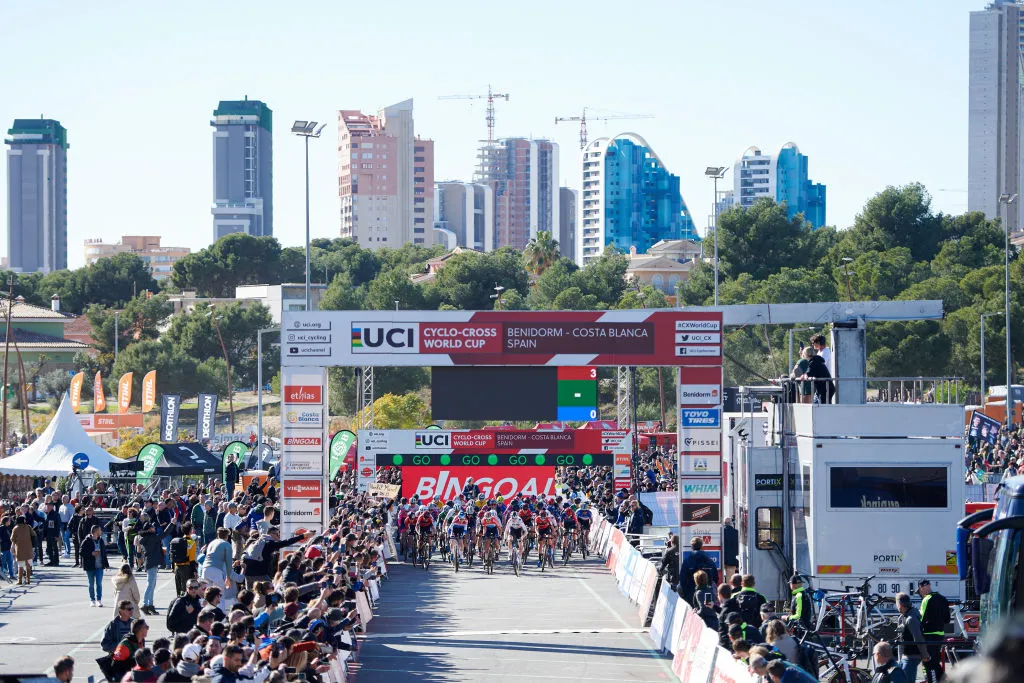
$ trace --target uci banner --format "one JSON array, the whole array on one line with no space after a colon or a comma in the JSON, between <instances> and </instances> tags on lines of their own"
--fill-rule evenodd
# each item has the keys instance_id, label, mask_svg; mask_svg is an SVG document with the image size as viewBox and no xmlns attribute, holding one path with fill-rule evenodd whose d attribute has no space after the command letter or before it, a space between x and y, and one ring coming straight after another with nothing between
<instances>
[{"instance_id":1,"label":"uci banner","mask_svg":"<svg viewBox=\"0 0 1024 683\"><path fill-rule=\"evenodd\" d=\"M214 394L198 394L197 423L197 437L198 441L211 440L214 438L216 430L215 419L218 401L218 395Z\"/></svg>"},{"instance_id":2,"label":"uci banner","mask_svg":"<svg viewBox=\"0 0 1024 683\"><path fill-rule=\"evenodd\" d=\"M166 443L176 443L178 440L177 436L180 413L180 395L169 394L161 395L161 440Z\"/></svg>"},{"instance_id":3,"label":"uci banner","mask_svg":"<svg viewBox=\"0 0 1024 683\"><path fill-rule=\"evenodd\" d=\"M329 479L333 480L344 463L347 454L356 440L356 435L352 432L348 430L342 430L335 434L330 443L329 456Z\"/></svg>"},{"instance_id":4,"label":"uci banner","mask_svg":"<svg viewBox=\"0 0 1024 683\"><path fill-rule=\"evenodd\" d=\"M156 388L156 371L152 370L145 375L142 384L142 399L141 412L148 413L155 406Z\"/></svg>"},{"instance_id":5,"label":"uci banner","mask_svg":"<svg viewBox=\"0 0 1024 683\"><path fill-rule=\"evenodd\" d=\"M81 397L81 392L84 381L84 372L79 372L73 376L70 386L70 395L71 405L73 412L78 413L80 409Z\"/></svg>"}]
</instances>

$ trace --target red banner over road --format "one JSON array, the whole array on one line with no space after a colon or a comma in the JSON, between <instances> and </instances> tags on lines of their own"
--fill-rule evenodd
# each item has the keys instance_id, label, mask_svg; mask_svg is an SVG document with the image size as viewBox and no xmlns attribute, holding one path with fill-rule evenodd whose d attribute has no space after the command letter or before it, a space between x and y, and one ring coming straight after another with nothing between
<instances>
[{"instance_id":1,"label":"red banner over road","mask_svg":"<svg viewBox=\"0 0 1024 683\"><path fill-rule=\"evenodd\" d=\"M590 366L642 365L649 366L720 366L721 360L722 315L718 312L671 310L573 311L324 311L290 312L283 316L286 342L282 344L282 364L287 365L361 366L520 365Z\"/></svg>"},{"instance_id":2,"label":"red banner over road","mask_svg":"<svg viewBox=\"0 0 1024 683\"><path fill-rule=\"evenodd\" d=\"M460 495L470 476L486 497L504 496L506 499L518 493L525 495L555 495L555 466L490 467L436 466L404 466L402 470L402 497L418 495L422 501L436 497L447 501Z\"/></svg>"}]
</instances>

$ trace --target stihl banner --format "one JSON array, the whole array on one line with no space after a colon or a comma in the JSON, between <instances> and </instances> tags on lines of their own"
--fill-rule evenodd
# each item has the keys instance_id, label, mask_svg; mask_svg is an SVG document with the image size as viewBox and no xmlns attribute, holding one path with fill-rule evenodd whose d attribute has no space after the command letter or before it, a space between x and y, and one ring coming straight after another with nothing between
<instances>
[{"instance_id":1,"label":"stihl banner","mask_svg":"<svg viewBox=\"0 0 1024 683\"><path fill-rule=\"evenodd\" d=\"M503 496L507 499L519 493L526 496L537 495L555 496L555 466L487 467L450 467L404 466L402 470L402 496L409 497L417 495L423 500L436 497L446 501L454 498L461 494L470 477L486 498Z\"/></svg>"}]
</instances>

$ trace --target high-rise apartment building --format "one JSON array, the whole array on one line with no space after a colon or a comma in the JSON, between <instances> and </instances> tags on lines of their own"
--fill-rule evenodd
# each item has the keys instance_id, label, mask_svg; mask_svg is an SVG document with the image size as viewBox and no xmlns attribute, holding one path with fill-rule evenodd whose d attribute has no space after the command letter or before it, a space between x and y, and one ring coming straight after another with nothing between
<instances>
[{"instance_id":1,"label":"high-rise apartment building","mask_svg":"<svg viewBox=\"0 0 1024 683\"><path fill-rule=\"evenodd\" d=\"M341 212L341 236L353 239L365 248L400 247L407 242L430 246L434 241L434 152L433 141L421 139L414 134L413 99L381 109L375 117L356 110L340 110L338 116L339 142L339 189Z\"/></svg>"},{"instance_id":2,"label":"high-rise apartment building","mask_svg":"<svg viewBox=\"0 0 1024 683\"><path fill-rule=\"evenodd\" d=\"M1024 56L1024 13L1018 3L1007 0L996 0L983 10L971 12L969 38L968 211L983 211L991 220L1000 216L999 195L1024 195L1024 188L1021 164L1024 159L1022 129L1021 85L1024 78L1021 61ZM1008 225L1015 231L1021 227L1020 200L1002 207Z\"/></svg>"},{"instance_id":3,"label":"high-rise apartment building","mask_svg":"<svg viewBox=\"0 0 1024 683\"><path fill-rule=\"evenodd\" d=\"M559 146L552 141L523 138L508 138L489 143L480 149L475 181L489 185L494 195L495 248L510 246L521 250L542 230L555 235L559 234L560 196L558 181L559 161Z\"/></svg>"},{"instance_id":4,"label":"high-rise apartment building","mask_svg":"<svg viewBox=\"0 0 1024 683\"><path fill-rule=\"evenodd\" d=\"M581 267L601 255L608 245L614 245L621 253L646 253L648 248L662 240L698 239L690 213L681 195L679 177L670 173L656 153L641 136L631 133L626 133L610 138L601 138L591 141L582 152L582 184L575 258Z\"/></svg>"},{"instance_id":5,"label":"high-rise apartment building","mask_svg":"<svg viewBox=\"0 0 1024 683\"><path fill-rule=\"evenodd\" d=\"M241 101L221 101L214 112L213 127L213 241L231 233L243 232L253 236L273 236L272 111L262 101L245 99Z\"/></svg>"},{"instance_id":6,"label":"high-rise apartment building","mask_svg":"<svg viewBox=\"0 0 1024 683\"><path fill-rule=\"evenodd\" d=\"M161 246L161 236L123 236L118 243L106 243L101 239L87 239L84 244L85 264L90 265L104 258L108 258L120 253L130 253L137 256L149 265L154 278L160 280L168 277L172 274L174 263L191 253L190 248Z\"/></svg>"},{"instance_id":7,"label":"high-rise apartment building","mask_svg":"<svg viewBox=\"0 0 1024 683\"><path fill-rule=\"evenodd\" d=\"M575 259L576 255L577 206L578 198L578 193L574 188L560 187L560 208L559 231L555 237L558 241L560 255L566 258Z\"/></svg>"},{"instance_id":8,"label":"high-rise apartment building","mask_svg":"<svg viewBox=\"0 0 1024 683\"><path fill-rule=\"evenodd\" d=\"M57 120L41 119L16 119L8 131L7 146L8 210L8 255L10 268L16 272L50 272L67 268L67 131Z\"/></svg>"},{"instance_id":9,"label":"high-rise apartment building","mask_svg":"<svg viewBox=\"0 0 1024 683\"><path fill-rule=\"evenodd\" d=\"M777 155L766 155L757 147L749 147L736 162L733 169L733 190L731 195L726 195L719 203L720 210L736 205L748 208L761 198L768 197L780 204L786 202L787 213L790 218L802 213L806 221L816 228L823 227L826 219L826 185L809 181L808 172L808 157L802 154L794 143L790 142L783 146Z\"/></svg>"},{"instance_id":10,"label":"high-rise apartment building","mask_svg":"<svg viewBox=\"0 0 1024 683\"><path fill-rule=\"evenodd\" d=\"M494 249L494 211L493 192L490 185L481 183L470 183L455 181L444 181L435 184L434 204L435 228L445 237L436 241L447 245L451 248L458 246L486 252Z\"/></svg>"}]
</instances>

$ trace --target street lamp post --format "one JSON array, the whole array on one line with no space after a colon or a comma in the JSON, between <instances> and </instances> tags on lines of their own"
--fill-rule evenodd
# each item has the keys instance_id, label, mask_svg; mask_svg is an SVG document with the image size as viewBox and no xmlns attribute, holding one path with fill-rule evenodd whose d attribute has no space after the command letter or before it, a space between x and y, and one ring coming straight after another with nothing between
<instances>
[{"instance_id":1,"label":"street lamp post","mask_svg":"<svg viewBox=\"0 0 1024 683\"><path fill-rule=\"evenodd\" d=\"M1009 221L1007 220L1009 205L1015 202L1018 198L1018 193L1000 195L999 200L1000 205L1006 207L1003 211L1002 221L1005 233L1004 265L1005 269L1005 308L1004 312L1005 318L1006 354L1006 403L1007 425L1012 427L1014 415L1014 402L1012 388L1013 373L1012 368L1011 334L1010 295L1010 272L1009 268L1010 228Z\"/></svg>"},{"instance_id":2,"label":"street lamp post","mask_svg":"<svg viewBox=\"0 0 1024 683\"><path fill-rule=\"evenodd\" d=\"M1005 312L993 312L980 315L980 402L983 408L985 404L986 363L985 356L985 318L998 315L1003 315Z\"/></svg>"},{"instance_id":3,"label":"street lamp post","mask_svg":"<svg viewBox=\"0 0 1024 683\"><path fill-rule=\"evenodd\" d=\"M319 138L326 124L318 125L316 121L295 120L291 132L305 139L305 216L306 220L305 231L305 310L311 310L311 290L310 249L310 214L309 191L309 138Z\"/></svg>"},{"instance_id":4,"label":"street lamp post","mask_svg":"<svg viewBox=\"0 0 1024 683\"><path fill-rule=\"evenodd\" d=\"M714 187L713 221L714 235L714 305L718 307L719 301L719 268L718 245L717 223L718 213L718 200L717 181L723 178L728 170L728 167L707 166L705 172L705 176L713 179Z\"/></svg>"},{"instance_id":5,"label":"street lamp post","mask_svg":"<svg viewBox=\"0 0 1024 683\"><path fill-rule=\"evenodd\" d=\"M849 264L854 260L849 257L843 257L841 260L843 264L847 284L848 296L848 300L852 302L852 288L850 275L849 270Z\"/></svg>"},{"instance_id":6,"label":"street lamp post","mask_svg":"<svg viewBox=\"0 0 1024 683\"><path fill-rule=\"evenodd\" d=\"M260 453L260 468L262 469L264 465L264 459L262 454L263 436L263 404L262 400L263 390L263 377L262 362L263 344L262 340L264 334L275 332L279 332L281 328L267 328L258 330L257 335L257 353L258 351L257 377L257 447Z\"/></svg>"},{"instance_id":7,"label":"street lamp post","mask_svg":"<svg viewBox=\"0 0 1024 683\"><path fill-rule=\"evenodd\" d=\"M114 310L114 321L115 325L114 336L114 356L116 361L119 351L119 311Z\"/></svg>"},{"instance_id":8,"label":"street lamp post","mask_svg":"<svg viewBox=\"0 0 1024 683\"><path fill-rule=\"evenodd\" d=\"M495 294L490 295L490 298L495 300L495 310L502 310L501 305L501 297L505 287L496 284L494 288Z\"/></svg>"},{"instance_id":9,"label":"street lamp post","mask_svg":"<svg viewBox=\"0 0 1024 683\"><path fill-rule=\"evenodd\" d=\"M233 409L233 394L231 378L231 367L225 344L219 326L218 321L220 317L216 315L211 308L210 316L216 331L222 350L226 364L227 370L228 395L229 401L229 417L231 432L233 435L235 431Z\"/></svg>"}]
</instances>

